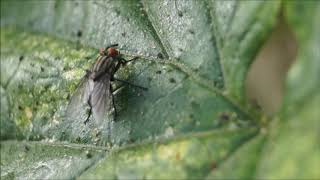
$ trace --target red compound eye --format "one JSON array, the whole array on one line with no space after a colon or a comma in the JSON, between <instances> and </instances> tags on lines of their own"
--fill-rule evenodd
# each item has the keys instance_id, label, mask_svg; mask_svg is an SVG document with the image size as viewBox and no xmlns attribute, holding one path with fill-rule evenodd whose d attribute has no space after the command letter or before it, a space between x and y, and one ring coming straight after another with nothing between
<instances>
[{"instance_id":1,"label":"red compound eye","mask_svg":"<svg viewBox=\"0 0 320 180\"><path fill-rule=\"evenodd\" d=\"M117 49L112 48L108 48L107 52L108 50L108 56L113 57L117 56L118 54L119 56L119 51L115 50Z\"/></svg>"}]
</instances>

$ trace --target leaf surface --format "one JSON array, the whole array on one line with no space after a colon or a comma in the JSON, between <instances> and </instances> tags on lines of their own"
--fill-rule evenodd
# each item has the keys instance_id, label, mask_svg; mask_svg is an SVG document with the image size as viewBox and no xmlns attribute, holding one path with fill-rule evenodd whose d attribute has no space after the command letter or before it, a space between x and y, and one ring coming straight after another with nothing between
<instances>
[{"instance_id":1,"label":"leaf surface","mask_svg":"<svg viewBox=\"0 0 320 180\"><path fill-rule=\"evenodd\" d=\"M315 167L319 166L319 147L317 141L319 128L317 119L320 115L316 109L319 105L319 56L315 49L319 48L319 24L315 18L319 11L319 2L308 3L286 2L273 1L149 1L55 1L1 1L1 158L1 178L74 178L93 179L109 177L118 178L228 178L232 177L253 178L286 178L290 177L313 178L320 176ZM285 100L281 111L272 118L268 118L262 113L247 104L245 94L245 78L250 65L274 27L280 12L284 14L299 43L299 55L288 76ZM98 54L97 49L118 42L122 53L126 59L136 56L140 58L118 71L117 77L147 88L147 92L127 86L115 94L115 103L119 115L115 120L110 115L99 125L94 124L92 119L85 125L86 108L78 108L79 112L73 120L67 120L66 108L84 73L94 62ZM309 167L302 173L298 170L304 167ZM114 86L122 85L114 82Z\"/></svg>"}]
</instances>

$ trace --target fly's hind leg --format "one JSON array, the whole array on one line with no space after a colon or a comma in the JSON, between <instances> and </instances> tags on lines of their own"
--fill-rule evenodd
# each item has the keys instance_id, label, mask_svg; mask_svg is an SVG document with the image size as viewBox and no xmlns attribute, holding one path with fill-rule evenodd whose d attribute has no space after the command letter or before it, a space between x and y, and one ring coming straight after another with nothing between
<instances>
[{"instance_id":1,"label":"fly's hind leg","mask_svg":"<svg viewBox=\"0 0 320 180\"><path fill-rule=\"evenodd\" d=\"M113 77L112 81L113 80L114 81L118 81L124 84L126 84L133 87L141 89L147 91L148 89L148 88L137 85L127 81Z\"/></svg>"},{"instance_id":2,"label":"fly's hind leg","mask_svg":"<svg viewBox=\"0 0 320 180\"><path fill-rule=\"evenodd\" d=\"M110 89L112 98L112 101L115 113L114 114L114 118L115 120L118 114L118 112L116 108L115 102L115 98L114 98L116 94L118 94L124 87L124 85L120 85L120 86L113 88L111 85Z\"/></svg>"},{"instance_id":3,"label":"fly's hind leg","mask_svg":"<svg viewBox=\"0 0 320 180\"><path fill-rule=\"evenodd\" d=\"M88 115L85 121L84 122L85 125L89 120L92 114L92 106L89 100L88 103L88 104L90 108L88 109L87 113Z\"/></svg>"},{"instance_id":4,"label":"fly's hind leg","mask_svg":"<svg viewBox=\"0 0 320 180\"><path fill-rule=\"evenodd\" d=\"M84 122L85 125L89 120L92 114L92 107L90 105L90 109L88 111L88 115L85 121Z\"/></svg>"}]
</instances>

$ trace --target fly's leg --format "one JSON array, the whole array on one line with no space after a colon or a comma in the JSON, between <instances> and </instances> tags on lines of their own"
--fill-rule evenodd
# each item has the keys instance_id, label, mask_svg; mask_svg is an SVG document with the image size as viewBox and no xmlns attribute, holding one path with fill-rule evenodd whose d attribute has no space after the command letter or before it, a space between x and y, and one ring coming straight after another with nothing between
<instances>
[{"instance_id":1,"label":"fly's leg","mask_svg":"<svg viewBox=\"0 0 320 180\"><path fill-rule=\"evenodd\" d=\"M88 115L85 121L84 122L85 125L89 120L92 114L92 107L90 105L90 109L88 111Z\"/></svg>"},{"instance_id":2,"label":"fly's leg","mask_svg":"<svg viewBox=\"0 0 320 180\"><path fill-rule=\"evenodd\" d=\"M146 91L147 89L148 91L148 88L137 85L134 84L124 80L118 79L113 77L112 81L113 80L118 81L133 87L139 88Z\"/></svg>"},{"instance_id":3,"label":"fly's leg","mask_svg":"<svg viewBox=\"0 0 320 180\"><path fill-rule=\"evenodd\" d=\"M121 57L119 59L122 65L126 65L126 63L133 61L139 58L139 57L136 56L136 57L131 58L133 59L127 60Z\"/></svg>"},{"instance_id":4,"label":"fly's leg","mask_svg":"<svg viewBox=\"0 0 320 180\"><path fill-rule=\"evenodd\" d=\"M120 85L114 88L112 92L115 96L119 91L122 91L120 90L124 88L124 87L123 83L122 85Z\"/></svg>"},{"instance_id":5,"label":"fly's leg","mask_svg":"<svg viewBox=\"0 0 320 180\"><path fill-rule=\"evenodd\" d=\"M105 49L108 49L109 48L118 46L117 42L116 44L112 44L107 46Z\"/></svg>"},{"instance_id":6,"label":"fly's leg","mask_svg":"<svg viewBox=\"0 0 320 180\"><path fill-rule=\"evenodd\" d=\"M124 89L124 86L126 85L123 84L119 85L120 86L113 88L110 84L110 88L112 99L112 101L114 109L114 120L116 120L117 116L117 111L115 103L115 99L114 97L123 87ZM147 88L141 86L135 85L131 83L124 80L120 80L120 79L113 78L112 80L115 80L126 84L127 85L133 86L137 88L140 88L144 90L147 90Z\"/></svg>"},{"instance_id":7,"label":"fly's leg","mask_svg":"<svg viewBox=\"0 0 320 180\"><path fill-rule=\"evenodd\" d=\"M90 102L90 100L88 100L88 102L87 102L90 108L89 109L87 113L88 115L85 121L84 122L85 125L89 120L92 114L92 106ZM88 98L90 99L90 97Z\"/></svg>"},{"instance_id":8,"label":"fly's leg","mask_svg":"<svg viewBox=\"0 0 320 180\"><path fill-rule=\"evenodd\" d=\"M127 60L121 57L116 58L118 59L118 62L115 68L114 73L118 71L121 66L125 66L128 62L130 62L135 60L140 57L135 57L129 60Z\"/></svg>"}]
</instances>

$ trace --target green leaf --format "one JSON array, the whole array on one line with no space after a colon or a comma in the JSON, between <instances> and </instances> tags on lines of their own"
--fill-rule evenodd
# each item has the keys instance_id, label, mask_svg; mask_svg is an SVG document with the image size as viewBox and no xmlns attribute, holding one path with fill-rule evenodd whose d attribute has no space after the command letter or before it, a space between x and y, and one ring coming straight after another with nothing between
<instances>
[{"instance_id":1,"label":"green leaf","mask_svg":"<svg viewBox=\"0 0 320 180\"><path fill-rule=\"evenodd\" d=\"M95 147L85 146L81 146L73 144L57 144L41 142L32 142L7 141L5 142L1 142L1 179L22 179L29 178L41 179L45 178L56 179L70 179L78 176L78 174L84 171L93 164L100 158L103 151Z\"/></svg>"},{"instance_id":2,"label":"green leaf","mask_svg":"<svg viewBox=\"0 0 320 180\"><path fill-rule=\"evenodd\" d=\"M236 147L253 135L254 130L250 129L241 129L243 130L209 133L195 134L185 137L158 144L146 144L122 150L120 150L100 161L96 166L80 176L80 179L102 179L105 177L111 177L115 179L154 179L158 178L165 179L170 177L174 179L195 178L200 178L205 176L209 172L213 170L226 158L234 151Z\"/></svg>"},{"instance_id":3,"label":"green leaf","mask_svg":"<svg viewBox=\"0 0 320 180\"><path fill-rule=\"evenodd\" d=\"M315 167L320 163L320 154L317 138L320 132L317 120L320 116L318 111L320 83L316 80L320 75L319 53L314 49L319 49L320 26L316 18L319 14L320 4L316 3L268 1L148 1L57 1L1 1L1 150L1 178L78 178L82 179L113 178L209 178L316 178L320 176ZM270 118L248 104L245 95L245 78L251 63L273 30L280 13L282 14L295 34L299 45L299 54L288 75L285 100L281 111ZM79 108L74 119L67 118L66 109L70 100L86 70L94 63L98 53L97 49L113 43L119 43L121 52L127 59L139 55L137 60L120 69L116 77L148 88L148 92L127 86L115 95L115 104L119 115L114 120L111 112L101 124L95 124L93 117L85 125L86 108Z\"/></svg>"},{"instance_id":4,"label":"green leaf","mask_svg":"<svg viewBox=\"0 0 320 180\"><path fill-rule=\"evenodd\" d=\"M256 171L257 166L257 162L259 162L260 155L263 147L263 143L265 143L265 139L264 135L260 135L248 142L244 145L239 148L236 152L222 163L221 164L219 168L214 170L209 173L209 176L205 177L208 179L221 179L225 177L231 178L234 179L238 179L236 178L242 179L250 177L254 177L254 175Z\"/></svg>"}]
</instances>

